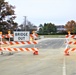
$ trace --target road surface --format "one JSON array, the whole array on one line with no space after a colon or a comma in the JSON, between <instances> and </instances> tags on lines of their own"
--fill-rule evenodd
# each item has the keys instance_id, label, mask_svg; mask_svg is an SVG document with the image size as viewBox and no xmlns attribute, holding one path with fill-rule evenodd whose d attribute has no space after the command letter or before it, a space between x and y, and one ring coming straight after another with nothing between
<instances>
[{"instance_id":1,"label":"road surface","mask_svg":"<svg viewBox=\"0 0 76 75\"><path fill-rule=\"evenodd\" d=\"M31 52L17 52L12 55L8 55L8 53L4 53L4 55L0 55L0 75L76 75L76 54L74 53L73 53L69 56L65 56L64 53L65 45L64 41L65 43L65 39L60 38L56 39L58 38L52 39L48 38L46 39L38 41L40 42L36 45L29 45L25 46L27 45L20 46L18 46L23 48L30 47L34 47L39 48L39 55L33 55L33 53Z\"/></svg>"}]
</instances>

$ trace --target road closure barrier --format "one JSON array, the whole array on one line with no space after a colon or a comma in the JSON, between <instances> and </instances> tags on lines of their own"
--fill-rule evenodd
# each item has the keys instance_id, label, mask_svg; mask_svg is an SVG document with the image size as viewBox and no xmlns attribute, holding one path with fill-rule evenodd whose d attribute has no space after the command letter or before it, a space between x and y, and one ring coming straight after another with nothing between
<instances>
[{"instance_id":1,"label":"road closure barrier","mask_svg":"<svg viewBox=\"0 0 76 75\"><path fill-rule=\"evenodd\" d=\"M0 51L34 51L32 52L38 51L38 48L0 48Z\"/></svg>"},{"instance_id":2,"label":"road closure barrier","mask_svg":"<svg viewBox=\"0 0 76 75\"><path fill-rule=\"evenodd\" d=\"M64 51L65 55L70 55L70 52L72 52L76 51L76 35L73 35L69 34L65 36L66 38L66 43L65 41L66 47Z\"/></svg>"},{"instance_id":3,"label":"road closure barrier","mask_svg":"<svg viewBox=\"0 0 76 75\"><path fill-rule=\"evenodd\" d=\"M14 36L14 34L4 34L6 35L1 35L1 38L13 38ZM38 34L30 34L30 38L34 39L38 38Z\"/></svg>"},{"instance_id":4,"label":"road closure barrier","mask_svg":"<svg viewBox=\"0 0 76 75\"><path fill-rule=\"evenodd\" d=\"M36 41L29 41L23 42L25 41L18 41L20 42L16 41L4 41L0 42L0 44L8 44L12 45L17 44L23 44L27 45L32 44L38 44L38 42Z\"/></svg>"},{"instance_id":5,"label":"road closure barrier","mask_svg":"<svg viewBox=\"0 0 76 75\"><path fill-rule=\"evenodd\" d=\"M8 52L16 51L17 52L17 51L32 51L34 55L38 55L38 51L39 49L38 48L35 48L35 45L39 43L36 40L34 40L35 37L38 37L38 35L37 34L32 34L28 37L27 38L32 37L32 40L31 41L29 40L29 41L10 41L10 38L16 38L14 37L14 34L10 34L9 32L8 34L5 35L2 35L2 32L0 32L0 50L1 52L8 51ZM7 44L9 46L9 45L16 45L18 44L21 45L21 44L24 44L24 45L30 45L30 44L34 44L34 47L33 48L8 48L8 47L2 47L2 45L4 45ZM9 38L9 41L2 41L3 38ZM24 37L25 38L25 36ZM20 34L20 33L19 33ZM21 35L20 36L21 36ZM2 54L3 54L3 53Z\"/></svg>"}]
</instances>

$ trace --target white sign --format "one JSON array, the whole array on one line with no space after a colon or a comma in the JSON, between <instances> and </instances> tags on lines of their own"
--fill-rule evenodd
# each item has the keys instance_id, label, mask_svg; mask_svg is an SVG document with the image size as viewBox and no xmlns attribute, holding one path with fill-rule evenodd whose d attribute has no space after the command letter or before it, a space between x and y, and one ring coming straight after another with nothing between
<instances>
[{"instance_id":1,"label":"white sign","mask_svg":"<svg viewBox=\"0 0 76 75\"><path fill-rule=\"evenodd\" d=\"M14 31L14 41L29 41L30 39L30 35L29 31Z\"/></svg>"}]
</instances>

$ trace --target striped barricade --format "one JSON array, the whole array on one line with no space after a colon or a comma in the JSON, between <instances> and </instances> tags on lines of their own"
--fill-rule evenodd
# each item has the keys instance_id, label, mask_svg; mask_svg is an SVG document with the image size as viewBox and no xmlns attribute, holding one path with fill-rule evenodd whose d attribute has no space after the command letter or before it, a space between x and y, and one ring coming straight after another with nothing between
<instances>
[{"instance_id":1,"label":"striped barricade","mask_svg":"<svg viewBox=\"0 0 76 75\"><path fill-rule=\"evenodd\" d=\"M69 38L76 38L76 35L67 35L64 37Z\"/></svg>"},{"instance_id":2,"label":"striped barricade","mask_svg":"<svg viewBox=\"0 0 76 75\"><path fill-rule=\"evenodd\" d=\"M71 51L75 51L76 50L75 46L76 48L75 44L76 46L76 40L73 39L76 38L76 35L66 35L66 45L65 52L64 50L65 55L69 55L70 50Z\"/></svg>"},{"instance_id":3,"label":"striped barricade","mask_svg":"<svg viewBox=\"0 0 76 75\"><path fill-rule=\"evenodd\" d=\"M37 55L38 55L38 48L2 48L1 46L0 50L1 51L10 51L8 52L17 51L33 51L34 53L32 54ZM27 45L34 44L38 44L38 42L34 41L25 41L27 42L19 41L21 42L15 41L9 41L11 42L7 41L3 41L1 42L0 43L1 45L4 44L8 44L12 45L19 44L23 44Z\"/></svg>"},{"instance_id":4,"label":"striped barricade","mask_svg":"<svg viewBox=\"0 0 76 75\"><path fill-rule=\"evenodd\" d=\"M0 51L11 51L9 52L16 51L34 51L32 52L38 51L38 48L0 48Z\"/></svg>"},{"instance_id":5,"label":"striped barricade","mask_svg":"<svg viewBox=\"0 0 76 75\"><path fill-rule=\"evenodd\" d=\"M1 52L6 51L12 52L13 51L18 52L19 51L23 52L24 51L33 51L34 53L32 54L37 55L38 55L38 48L0 48L0 50Z\"/></svg>"},{"instance_id":6,"label":"striped barricade","mask_svg":"<svg viewBox=\"0 0 76 75\"><path fill-rule=\"evenodd\" d=\"M30 41L25 41L27 42L21 41L2 41L2 38L13 38L14 36L15 35L11 34L2 35L2 33L0 34L1 42L0 40L0 45L6 44L10 45L8 44L12 45L19 44L23 44L27 45L34 44L34 45L39 43L38 42L34 40ZM2 48L2 47L1 45L0 50L1 52L6 51L12 52L13 51L33 51L34 53L32 54L37 55L38 55L38 48L33 47L35 48ZM35 35L30 35L31 37L35 37ZM36 36L37 36L37 35L36 34Z\"/></svg>"},{"instance_id":7,"label":"striped barricade","mask_svg":"<svg viewBox=\"0 0 76 75\"><path fill-rule=\"evenodd\" d=\"M38 38L38 34L32 33L34 34L30 34L30 38L31 37L34 39Z\"/></svg>"},{"instance_id":8,"label":"striped barricade","mask_svg":"<svg viewBox=\"0 0 76 75\"><path fill-rule=\"evenodd\" d=\"M8 44L12 45L17 44L23 44L27 45L32 44L38 44L38 42L36 41L29 41L23 42L25 41L18 41L20 42L16 41L9 41L11 42L7 41L3 41L1 42L0 43L1 44Z\"/></svg>"},{"instance_id":9,"label":"striped barricade","mask_svg":"<svg viewBox=\"0 0 76 75\"><path fill-rule=\"evenodd\" d=\"M1 36L3 38L13 38L14 36L14 34L6 34ZM34 38L38 38L38 34L30 34L30 37L34 39Z\"/></svg>"},{"instance_id":10,"label":"striped barricade","mask_svg":"<svg viewBox=\"0 0 76 75\"><path fill-rule=\"evenodd\" d=\"M76 45L76 40L75 42L71 41L70 41L66 43L70 45L73 44L71 45Z\"/></svg>"}]
</instances>

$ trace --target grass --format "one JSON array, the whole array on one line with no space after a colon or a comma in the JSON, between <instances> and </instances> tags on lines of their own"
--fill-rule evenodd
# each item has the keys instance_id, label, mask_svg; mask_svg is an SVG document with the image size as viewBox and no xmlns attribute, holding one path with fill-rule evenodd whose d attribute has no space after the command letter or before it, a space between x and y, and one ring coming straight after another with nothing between
<instances>
[{"instance_id":1,"label":"grass","mask_svg":"<svg viewBox=\"0 0 76 75\"><path fill-rule=\"evenodd\" d=\"M44 38L65 38L65 35L39 35L39 37L44 36Z\"/></svg>"}]
</instances>

